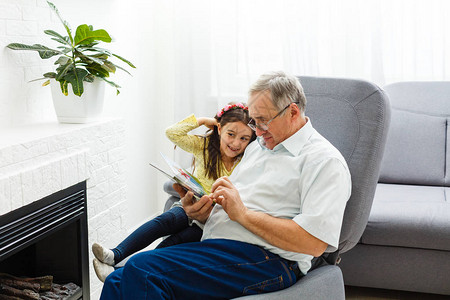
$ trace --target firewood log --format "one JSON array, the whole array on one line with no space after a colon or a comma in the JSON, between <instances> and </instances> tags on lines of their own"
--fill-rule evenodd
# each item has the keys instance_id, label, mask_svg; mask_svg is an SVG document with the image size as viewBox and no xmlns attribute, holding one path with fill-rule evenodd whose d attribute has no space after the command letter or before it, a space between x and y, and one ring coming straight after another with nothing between
<instances>
[{"instance_id":1,"label":"firewood log","mask_svg":"<svg viewBox=\"0 0 450 300\"><path fill-rule=\"evenodd\" d=\"M49 275L45 276L31 278L23 277L18 277L8 274L4 273L0 273L0 283L3 283L9 286L14 287L20 289L28 289L32 290L36 292L43 291L47 291L51 290L53 281L53 276Z\"/></svg>"},{"instance_id":2,"label":"firewood log","mask_svg":"<svg viewBox=\"0 0 450 300\"><path fill-rule=\"evenodd\" d=\"M23 299L13 296L12 296L0 294L0 300L21 300Z\"/></svg>"},{"instance_id":3,"label":"firewood log","mask_svg":"<svg viewBox=\"0 0 450 300\"><path fill-rule=\"evenodd\" d=\"M28 289L22 290L11 287L4 284L0 284L0 294L12 296L19 297L19 299L33 300L39 300L39 298L40 298L38 293Z\"/></svg>"}]
</instances>

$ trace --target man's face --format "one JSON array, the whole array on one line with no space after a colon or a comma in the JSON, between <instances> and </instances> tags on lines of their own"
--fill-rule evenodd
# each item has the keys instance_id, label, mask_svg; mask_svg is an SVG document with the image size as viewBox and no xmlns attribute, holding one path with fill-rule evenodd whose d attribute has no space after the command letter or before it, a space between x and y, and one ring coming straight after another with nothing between
<instances>
[{"instance_id":1,"label":"man's face","mask_svg":"<svg viewBox=\"0 0 450 300\"><path fill-rule=\"evenodd\" d=\"M290 130L292 125L289 119L290 111L290 106L284 113L274 119L270 122L267 130L256 129L256 135L261 136L264 140L267 148L272 150L277 145L289 137ZM279 111L272 103L269 90L264 92L254 93L250 95L249 102L249 115L257 124L266 123L274 117Z\"/></svg>"}]
</instances>

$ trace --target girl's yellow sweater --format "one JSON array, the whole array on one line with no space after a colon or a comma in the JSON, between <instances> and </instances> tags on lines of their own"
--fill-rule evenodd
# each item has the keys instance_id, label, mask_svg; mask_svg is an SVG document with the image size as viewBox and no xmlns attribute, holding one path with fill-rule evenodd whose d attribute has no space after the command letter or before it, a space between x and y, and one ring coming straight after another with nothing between
<instances>
[{"instance_id":1,"label":"girl's yellow sweater","mask_svg":"<svg viewBox=\"0 0 450 300\"><path fill-rule=\"evenodd\" d=\"M195 169L193 174L200 182L207 193L210 193L214 179L207 177L203 156L203 151L205 144L205 138L195 135L189 134L189 132L199 127L196 117L193 114L166 129L166 136L176 145L185 151L193 154L195 158ZM237 164L237 162L230 171L227 171L224 165L221 166L221 176L230 176Z\"/></svg>"}]
</instances>

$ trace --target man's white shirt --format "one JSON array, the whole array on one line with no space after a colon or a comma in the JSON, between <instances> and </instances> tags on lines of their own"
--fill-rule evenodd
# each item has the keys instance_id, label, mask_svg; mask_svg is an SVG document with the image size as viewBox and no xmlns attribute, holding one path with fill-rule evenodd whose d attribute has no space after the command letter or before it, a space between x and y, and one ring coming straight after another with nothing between
<instances>
[{"instance_id":1,"label":"man's white shirt","mask_svg":"<svg viewBox=\"0 0 450 300\"><path fill-rule=\"evenodd\" d=\"M305 230L317 238L328 244L331 251L337 249L338 245L344 210L351 193L351 177L345 160L337 149L316 131L308 118L307 123L296 133L270 150L261 145L258 141L251 143L247 148L241 161L229 178L239 192L241 198L246 207L252 210L266 213L274 217L292 219ZM258 245L286 259L298 262L301 271L305 274L311 267L312 255L287 251L271 245L236 222L230 220L227 214L220 205L215 205L205 225L202 240L215 238L236 240Z\"/></svg>"}]
</instances>

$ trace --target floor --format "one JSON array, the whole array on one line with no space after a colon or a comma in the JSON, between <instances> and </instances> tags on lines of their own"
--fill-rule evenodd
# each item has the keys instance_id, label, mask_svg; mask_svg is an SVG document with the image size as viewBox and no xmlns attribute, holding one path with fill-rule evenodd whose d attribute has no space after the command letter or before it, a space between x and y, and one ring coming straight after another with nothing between
<instances>
[{"instance_id":1,"label":"floor","mask_svg":"<svg viewBox=\"0 0 450 300\"><path fill-rule=\"evenodd\" d=\"M345 286L346 298L348 300L398 300L445 300L443 299L449 300L450 296L442 295L430 294L416 293L403 291L385 290L381 289L367 288L355 287Z\"/></svg>"}]
</instances>

